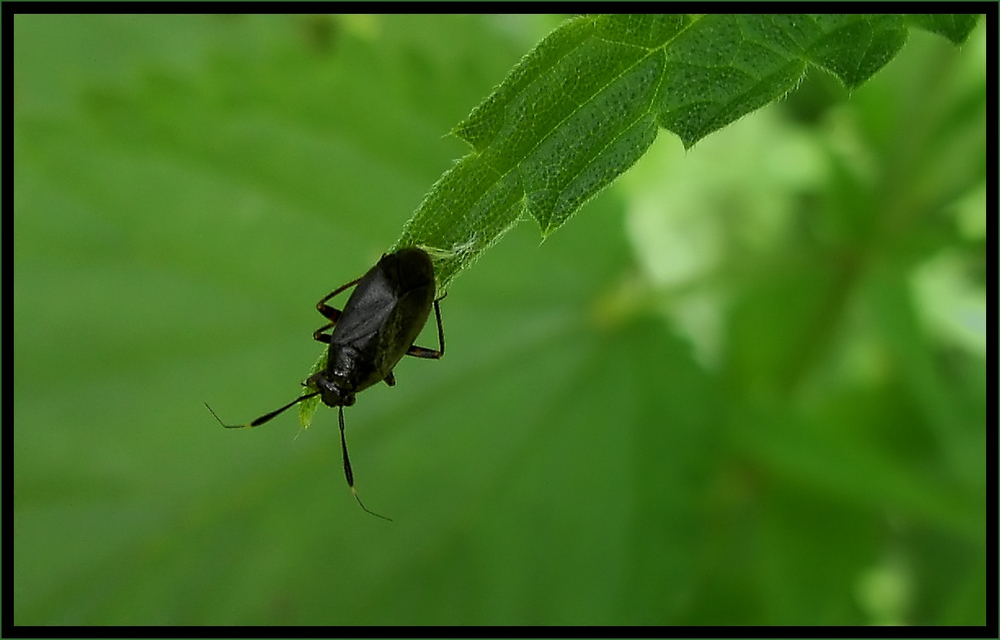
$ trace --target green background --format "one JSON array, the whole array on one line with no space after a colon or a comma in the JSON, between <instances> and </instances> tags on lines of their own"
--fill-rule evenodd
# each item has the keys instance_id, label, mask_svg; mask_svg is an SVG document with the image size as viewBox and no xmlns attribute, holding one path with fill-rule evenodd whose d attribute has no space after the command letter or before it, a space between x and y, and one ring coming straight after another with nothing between
<instances>
[{"instance_id":1,"label":"green background","mask_svg":"<svg viewBox=\"0 0 1000 640\"><path fill-rule=\"evenodd\" d=\"M343 482L335 412L321 408L309 430L300 430L293 411L256 430L222 430L201 404L206 400L229 422L247 421L292 399L322 347L310 335L323 321L313 304L375 263L434 180L467 148L445 135L559 19L553 17L19 16L15 17L14 417L14 623L27 624L984 624L986 615L985 230L985 29L981 25L962 49L915 30L898 58L850 97L818 69L787 99L714 134L687 152L666 132L628 175L542 244L534 222L523 222L455 282L442 308L448 350L442 362L407 359L396 368L397 386L369 389L345 414L358 490L370 508L395 519L389 524L361 512ZM429 326L419 343L436 344Z\"/></svg>"}]
</instances>

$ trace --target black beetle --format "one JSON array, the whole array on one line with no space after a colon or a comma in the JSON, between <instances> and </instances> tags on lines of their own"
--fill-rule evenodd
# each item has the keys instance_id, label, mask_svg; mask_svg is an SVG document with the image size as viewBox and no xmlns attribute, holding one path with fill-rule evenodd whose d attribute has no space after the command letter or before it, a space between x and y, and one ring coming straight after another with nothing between
<instances>
[{"instance_id":1,"label":"black beetle","mask_svg":"<svg viewBox=\"0 0 1000 640\"><path fill-rule=\"evenodd\" d=\"M404 355L435 359L442 358L445 348L439 301L435 296L435 282L432 262L426 251L410 246L390 254L384 254L377 264L361 277L336 289L316 303L317 310L330 322L313 332L314 339L329 344L327 362L324 369L310 376L302 385L316 391L301 396L295 400L246 424L227 425L206 405L223 427L230 428L255 427L265 423L299 402L319 395L326 406L338 407L344 468L347 482L358 502L365 511L381 518L390 519L366 509L356 491L344 433L343 407L354 405L356 394L383 380L389 387L395 384L393 369ZM426 323L433 303L440 343L437 351L412 344ZM342 311L327 305L327 300L356 285ZM332 333L323 333L332 327Z\"/></svg>"}]
</instances>

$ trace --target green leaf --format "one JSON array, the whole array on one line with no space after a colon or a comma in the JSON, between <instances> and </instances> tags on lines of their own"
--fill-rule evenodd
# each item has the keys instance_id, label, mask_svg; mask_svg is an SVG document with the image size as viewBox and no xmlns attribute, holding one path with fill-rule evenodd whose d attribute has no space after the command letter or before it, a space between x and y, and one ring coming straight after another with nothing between
<instances>
[{"instance_id":1,"label":"green leaf","mask_svg":"<svg viewBox=\"0 0 1000 640\"><path fill-rule=\"evenodd\" d=\"M906 16L906 22L912 25L944 37L957 45L963 44L967 39L978 22L979 18L978 14L914 14Z\"/></svg>"},{"instance_id":2,"label":"green leaf","mask_svg":"<svg viewBox=\"0 0 1000 640\"><path fill-rule=\"evenodd\" d=\"M308 428L320 404L321 399L319 395L308 399L302 400L299 404L298 414L300 423L303 428ZM327 360L328 351L324 350L315 363L310 371L308 378L314 374L325 369ZM317 390L314 387L303 384L303 388L301 392L300 396L305 396L313 393Z\"/></svg>"},{"instance_id":3,"label":"green leaf","mask_svg":"<svg viewBox=\"0 0 1000 640\"><path fill-rule=\"evenodd\" d=\"M635 163L655 140L660 126L678 135L687 149L708 134L781 97L799 84L809 64L828 70L848 89L856 89L897 54L907 38L907 23L940 33L956 42L963 41L979 18L970 16L828 15L718 15L703 16L651 15L588 16L569 19L529 52L499 85L453 132L474 148L434 184L393 247L422 246L434 257L439 291L445 291L453 278L527 215L537 220L543 237L550 235L581 207Z\"/></svg>"}]
</instances>

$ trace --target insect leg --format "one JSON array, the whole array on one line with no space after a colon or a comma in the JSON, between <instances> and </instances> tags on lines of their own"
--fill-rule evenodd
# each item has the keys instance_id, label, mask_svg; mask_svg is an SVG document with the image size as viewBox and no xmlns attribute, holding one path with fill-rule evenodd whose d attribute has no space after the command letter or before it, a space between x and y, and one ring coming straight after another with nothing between
<instances>
[{"instance_id":1,"label":"insect leg","mask_svg":"<svg viewBox=\"0 0 1000 640\"><path fill-rule=\"evenodd\" d=\"M332 334L328 334L322 333L326 330L332 328L335 324L335 322L330 322L315 331L313 335L314 340L329 344L332 336ZM339 311L335 309L332 310L339 313Z\"/></svg>"},{"instance_id":2,"label":"insect leg","mask_svg":"<svg viewBox=\"0 0 1000 640\"><path fill-rule=\"evenodd\" d=\"M362 279L358 278L334 290L319 301L316 306L318 311L331 322L326 328L334 325L339 319L342 312L339 310L326 304L326 301L334 297L345 290L355 285Z\"/></svg>"},{"instance_id":3,"label":"insect leg","mask_svg":"<svg viewBox=\"0 0 1000 640\"><path fill-rule=\"evenodd\" d=\"M343 460L346 479L349 486L354 496L363 510L370 514L386 520L391 521L391 518L386 517L369 510L365 507L357 493L354 484L353 473L350 464L346 442L343 413L343 406L339 406L339 423L342 446Z\"/></svg>"},{"instance_id":4,"label":"insect leg","mask_svg":"<svg viewBox=\"0 0 1000 640\"><path fill-rule=\"evenodd\" d=\"M348 288L357 284L362 278L358 278L338 288L320 300L316 306L317 310L330 322L316 330L313 335L314 340L329 344L331 338L331 334L324 334L323 332L333 327L342 315L342 311L326 304L327 301Z\"/></svg>"},{"instance_id":5,"label":"insect leg","mask_svg":"<svg viewBox=\"0 0 1000 640\"><path fill-rule=\"evenodd\" d=\"M319 391L308 395L304 395L278 409L261 416L248 423L233 425L228 425L222 422L222 421L206 402L205 405L212 414L223 427L228 428L241 428L256 427L269 421L284 411L298 403L309 398L319 395Z\"/></svg>"},{"instance_id":6,"label":"insect leg","mask_svg":"<svg viewBox=\"0 0 1000 640\"><path fill-rule=\"evenodd\" d=\"M444 355L445 349L443 330L439 306L439 300L434 300L434 307L439 339L439 349L435 350L413 345L407 350L407 355L423 358L435 359L439 359Z\"/></svg>"},{"instance_id":7,"label":"insect leg","mask_svg":"<svg viewBox=\"0 0 1000 640\"><path fill-rule=\"evenodd\" d=\"M320 300L316 306L317 310L330 322L315 331L313 335L314 340L329 344L331 338L331 334L324 334L323 332L333 327L342 315L342 311L326 304L326 301L332 298L343 291L357 284L362 278L358 278L338 288Z\"/></svg>"}]
</instances>

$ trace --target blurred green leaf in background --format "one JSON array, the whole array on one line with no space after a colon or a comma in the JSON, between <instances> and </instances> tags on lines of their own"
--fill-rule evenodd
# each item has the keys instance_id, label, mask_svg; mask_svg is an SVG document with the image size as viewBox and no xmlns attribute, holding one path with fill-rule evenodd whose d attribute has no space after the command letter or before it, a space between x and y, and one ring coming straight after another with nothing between
<instances>
[{"instance_id":1,"label":"blurred green leaf in background","mask_svg":"<svg viewBox=\"0 0 1000 640\"><path fill-rule=\"evenodd\" d=\"M455 283L442 307L449 352L441 362L408 359L396 369L397 386L370 389L345 413L355 474L366 505L395 519L389 524L362 513L344 485L334 411L321 410L308 431L287 415L257 430L223 431L201 404L207 400L229 421L245 421L292 399L317 352L315 300L366 271L391 244L431 183L467 148L448 133L560 19L540 16L19 16L15 17L14 419L14 620L15 624L982 624L986 622L986 38L983 24L962 47L914 29L897 58L849 96L833 78L814 69L788 98L709 136L687 151L675 136L662 134L631 172L541 245L534 227L520 224Z\"/></svg>"}]
</instances>

